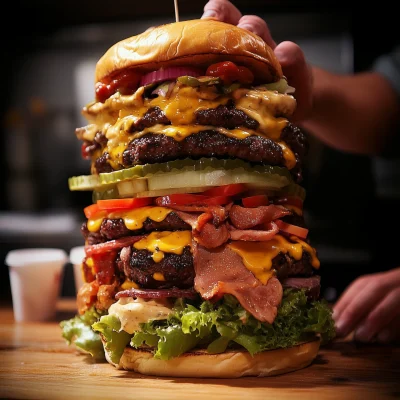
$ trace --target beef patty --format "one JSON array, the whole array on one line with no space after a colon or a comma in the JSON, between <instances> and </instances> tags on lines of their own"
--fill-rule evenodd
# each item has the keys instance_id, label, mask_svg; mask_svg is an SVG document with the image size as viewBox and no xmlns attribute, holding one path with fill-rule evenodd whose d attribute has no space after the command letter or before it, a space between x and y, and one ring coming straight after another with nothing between
<instances>
[{"instance_id":1,"label":"beef patty","mask_svg":"<svg viewBox=\"0 0 400 400\"><path fill-rule=\"evenodd\" d=\"M90 232L87 226L87 222L84 222L81 227L81 232L87 244L91 245L103 243L109 240L113 240L128 236L134 236L153 231L171 231L192 230L191 226L184 222L177 214L172 211L165 218L165 219L159 222L154 221L148 218L143 222L143 228L141 229L132 231L127 228L122 218L116 219L111 219L105 218L101 223L99 231L95 232Z\"/></svg>"},{"instance_id":2,"label":"beef patty","mask_svg":"<svg viewBox=\"0 0 400 400\"><path fill-rule=\"evenodd\" d=\"M170 253L164 253L164 258L159 262L155 262L152 257L152 253L146 250L137 250L131 247L126 247L117 258L116 265L119 271L127 278L137 283L141 288L148 289L165 289L174 287L181 288L188 288L193 286L195 274L194 270L193 257L189 247L185 247L181 255ZM278 279L282 280L286 278L296 276L306 277L313 275L313 269L310 255L304 250L301 260L295 260L287 254L279 253L272 261L272 269L276 269ZM156 273L162 274L162 280L157 279Z\"/></svg>"}]
</instances>

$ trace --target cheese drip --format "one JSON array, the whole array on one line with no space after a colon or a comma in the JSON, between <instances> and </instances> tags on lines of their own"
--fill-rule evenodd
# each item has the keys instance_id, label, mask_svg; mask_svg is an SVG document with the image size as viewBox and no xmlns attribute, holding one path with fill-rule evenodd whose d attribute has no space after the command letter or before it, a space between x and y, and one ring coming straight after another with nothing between
<instances>
[{"instance_id":1,"label":"cheese drip","mask_svg":"<svg viewBox=\"0 0 400 400\"><path fill-rule=\"evenodd\" d=\"M203 89L202 94L195 88L189 87L181 87L177 85L169 98L161 96L151 99L142 98L143 90L139 89L135 94L128 96L121 95L117 93L109 98L105 103L92 103L87 105L82 112L90 124L86 127L79 130L79 139L91 141L99 130L106 134L107 139L113 139L119 130L129 130L130 126L144 116L149 109L159 107L174 126L194 124L196 112L205 109L214 109L221 105L226 105L232 98L237 109L241 110L260 123L260 127L256 134L263 135L275 140L279 139L281 131L287 124L287 119L280 117L276 118L275 115L291 116L296 106L296 101L293 96L266 90L237 89L232 95L216 95L212 87ZM205 96L205 91L209 91L209 96ZM211 97L206 99L201 97Z\"/></svg>"},{"instance_id":2,"label":"cheese drip","mask_svg":"<svg viewBox=\"0 0 400 400\"><path fill-rule=\"evenodd\" d=\"M289 239L297 243L292 243L282 236L277 234L271 240L263 242L237 241L232 242L227 246L241 257L246 268L251 271L260 282L265 285L274 274L272 267L272 260L281 252L285 254L287 253L296 260L300 260L303 254L303 250L307 251L311 257L311 265L315 268L319 268L320 263L316 255L316 250L308 244L297 237L293 236Z\"/></svg>"},{"instance_id":3,"label":"cheese drip","mask_svg":"<svg viewBox=\"0 0 400 400\"><path fill-rule=\"evenodd\" d=\"M160 232L153 232L132 245L138 250L146 250L152 253L152 257L155 262L160 262L164 257L164 253L172 253L180 255L182 254L185 247L191 246L192 238L192 231L176 231L172 232L166 231Z\"/></svg>"},{"instance_id":4,"label":"cheese drip","mask_svg":"<svg viewBox=\"0 0 400 400\"><path fill-rule=\"evenodd\" d=\"M244 112L259 123L258 131L264 135L274 140L278 140L282 131L286 126L289 121L285 118L276 118L273 116L277 113L276 109L280 108L282 100L293 102L289 97L281 97L284 95L271 91L266 91L239 89L234 92L233 96L239 97L234 104L236 108Z\"/></svg>"},{"instance_id":5,"label":"cheese drip","mask_svg":"<svg viewBox=\"0 0 400 400\"><path fill-rule=\"evenodd\" d=\"M293 96L266 90L251 90L242 88L235 91L230 95L217 95L212 87L203 89L202 96L204 96L204 91L209 91L209 99L201 98L197 89L188 86L181 87L176 85L170 97L168 98L161 96L151 99L146 99L138 95L139 90L131 96L123 96L118 93L112 96L104 103L94 103L84 108L84 116L92 123L81 129L80 139L92 141L97 132L102 131L108 140L107 146L102 150L110 155L108 161L114 170L120 169L123 164L123 153L131 140L138 138L148 133L163 134L180 141L191 135L203 130L213 129L227 136L238 139L243 139L252 135L263 136L278 141L282 131L288 123L288 119L281 117L275 117L275 115L292 115L296 106L296 101ZM232 98L237 109L242 111L259 123L259 128L255 130L245 128L227 129L214 126L207 126L195 125L196 112L205 109L214 109L221 105L226 105ZM155 125L138 132L130 133L132 125L145 115L148 110L155 107L159 107L170 121L172 125ZM279 142L283 152L286 168L291 169L297 164L294 154L283 142ZM92 159L99 158L98 153Z\"/></svg>"},{"instance_id":6,"label":"cheese drip","mask_svg":"<svg viewBox=\"0 0 400 400\"><path fill-rule=\"evenodd\" d=\"M124 211L114 212L108 214L105 211L96 215L92 218L88 219L87 225L89 232L96 232L100 230L101 224L104 218L117 219L121 218L124 222L126 227L130 230L137 230L143 228L143 224L147 218L148 218L156 222L162 222L166 217L172 210L165 207L159 207L145 206L147 207L142 207L131 210Z\"/></svg>"}]
</instances>

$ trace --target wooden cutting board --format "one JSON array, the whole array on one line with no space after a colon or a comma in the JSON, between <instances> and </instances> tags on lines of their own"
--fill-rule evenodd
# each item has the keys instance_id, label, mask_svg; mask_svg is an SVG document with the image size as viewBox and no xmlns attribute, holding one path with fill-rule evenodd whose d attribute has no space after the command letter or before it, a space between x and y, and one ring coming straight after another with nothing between
<instances>
[{"instance_id":1,"label":"wooden cutting board","mask_svg":"<svg viewBox=\"0 0 400 400\"><path fill-rule=\"evenodd\" d=\"M10 399L67 399L71 400L90 399L152 399L162 400L171 399L209 400L256 399L336 399L389 399L400 398L400 346L365 346L358 345L349 340L335 342L329 346L321 348L319 355L312 365L301 370L280 376L261 378L219 379L185 379L144 376L130 372L117 370L108 363L95 363L89 358L76 352L73 348L66 345L62 337L58 322L74 315L74 300L60 303L60 311L55 321L43 323L14 324L10 307L0 308L0 397Z\"/></svg>"}]
</instances>

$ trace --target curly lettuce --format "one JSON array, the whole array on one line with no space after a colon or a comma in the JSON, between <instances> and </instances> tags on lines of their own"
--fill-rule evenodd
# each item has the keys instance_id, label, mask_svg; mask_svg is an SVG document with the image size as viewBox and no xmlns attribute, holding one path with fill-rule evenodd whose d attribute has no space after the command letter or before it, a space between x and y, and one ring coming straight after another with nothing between
<instances>
[{"instance_id":1,"label":"curly lettuce","mask_svg":"<svg viewBox=\"0 0 400 400\"><path fill-rule=\"evenodd\" d=\"M99 333L95 332L92 328L92 325L99 320L104 313L100 312L93 307L88 310L82 315L77 315L73 318L59 322L62 330L62 337L66 340L69 345L73 344L85 353L88 353L97 360L104 360L105 356L103 347Z\"/></svg>"},{"instance_id":2,"label":"curly lettuce","mask_svg":"<svg viewBox=\"0 0 400 400\"><path fill-rule=\"evenodd\" d=\"M203 302L198 305L188 304L181 299L175 303L174 311L166 320L156 320L141 324L141 330L129 335L120 329L120 325L113 319L109 322L106 316L102 317L99 322L93 325L94 329L103 332L113 332L113 344L110 355L113 362L118 362L126 343L135 348L146 346L154 348L154 357L159 359L166 360L176 357L196 347L206 348L208 352L214 354L221 353L232 347L241 347L247 350L252 355L270 349L289 347L310 339L317 334L321 337L322 343L326 343L335 336L334 325L331 308L324 300L310 302L304 290L298 290L286 289L276 318L273 324L263 323L257 320L243 308L237 300L232 295L225 295L218 303ZM115 339L121 334L120 340Z\"/></svg>"}]
</instances>

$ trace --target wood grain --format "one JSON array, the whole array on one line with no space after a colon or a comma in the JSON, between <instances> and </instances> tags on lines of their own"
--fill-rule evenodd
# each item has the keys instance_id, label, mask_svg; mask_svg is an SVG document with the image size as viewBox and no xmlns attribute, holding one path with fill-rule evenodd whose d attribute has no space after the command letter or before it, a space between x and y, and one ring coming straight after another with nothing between
<instances>
[{"instance_id":1,"label":"wood grain","mask_svg":"<svg viewBox=\"0 0 400 400\"><path fill-rule=\"evenodd\" d=\"M322 347L317 359L311 366L289 374L265 378L217 379L183 379L150 377L116 369L108 363L95 363L89 358L76 352L72 347L68 347L62 338L58 322L74 314L74 301L60 303L60 311L55 321L43 323L14 324L10 307L0 308L0 397L10 399L140 399L210 399L227 400L248 398L249 400L258 399L386 399L400 398L400 347L393 346L359 345L351 341L337 341L328 346Z\"/></svg>"}]
</instances>

